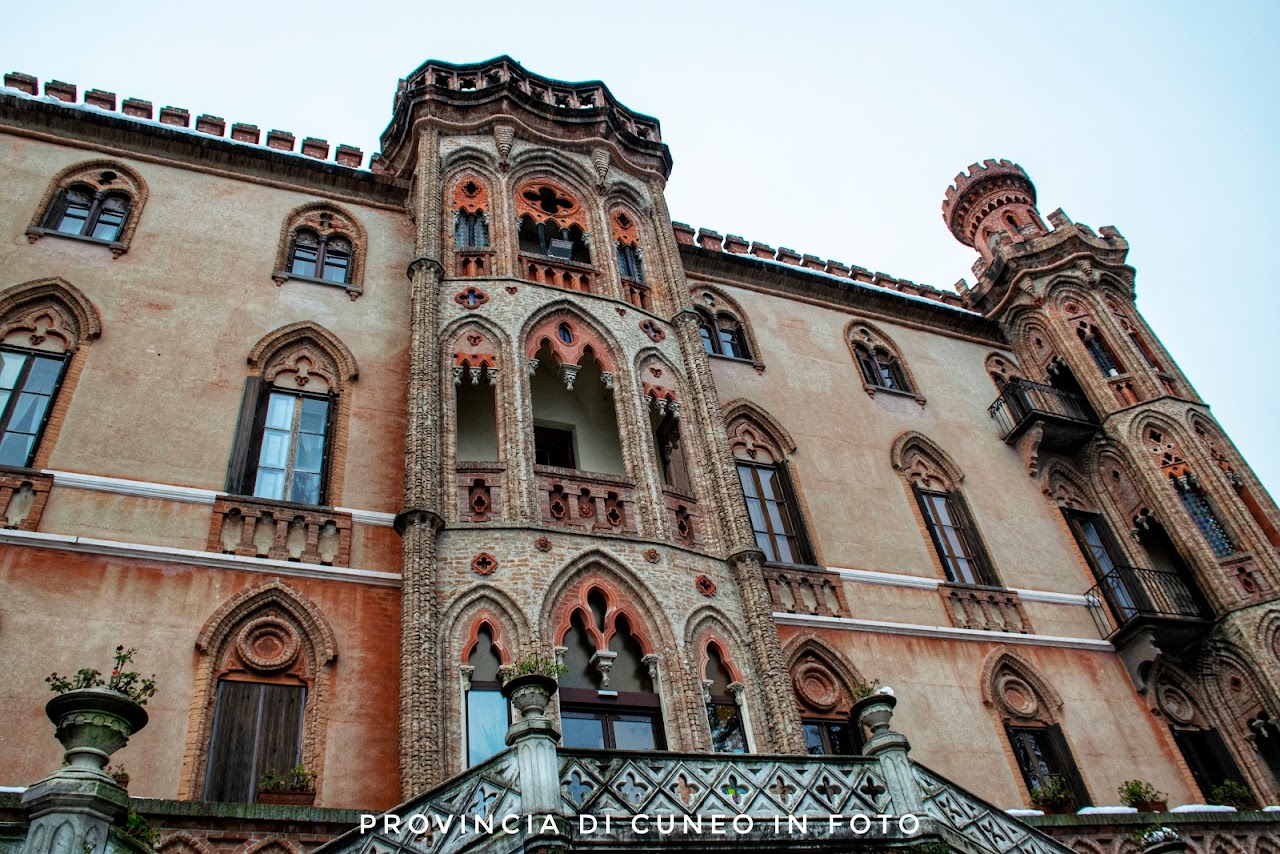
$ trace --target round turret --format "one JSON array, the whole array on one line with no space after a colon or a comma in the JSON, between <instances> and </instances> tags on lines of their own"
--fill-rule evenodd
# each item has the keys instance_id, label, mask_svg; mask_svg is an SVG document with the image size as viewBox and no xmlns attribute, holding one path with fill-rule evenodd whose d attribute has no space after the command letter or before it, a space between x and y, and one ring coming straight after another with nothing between
<instances>
[{"instance_id":1,"label":"round turret","mask_svg":"<svg viewBox=\"0 0 1280 854\"><path fill-rule=\"evenodd\" d=\"M1036 190L1025 171L1018 165L1009 161L988 159L981 164L970 165L968 173L957 174L954 185L948 188L942 207L943 218L953 235L962 243L976 249L985 257L993 255L992 237L1003 232L1016 242L1047 233L1036 207Z\"/></svg>"}]
</instances>

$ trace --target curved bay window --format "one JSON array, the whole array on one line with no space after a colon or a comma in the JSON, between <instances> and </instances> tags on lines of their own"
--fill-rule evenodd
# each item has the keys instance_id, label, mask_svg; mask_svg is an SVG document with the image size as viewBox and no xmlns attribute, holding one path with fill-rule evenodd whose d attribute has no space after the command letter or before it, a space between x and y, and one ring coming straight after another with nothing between
<instances>
[{"instance_id":1,"label":"curved bay window","mask_svg":"<svg viewBox=\"0 0 1280 854\"><path fill-rule=\"evenodd\" d=\"M510 724L510 713L507 701L502 695L499 671L502 661L488 623L480 627L463 669L464 677L466 726L466 754L468 767L481 763L505 748L505 738Z\"/></svg>"},{"instance_id":2,"label":"curved bay window","mask_svg":"<svg viewBox=\"0 0 1280 854\"><path fill-rule=\"evenodd\" d=\"M29 467L33 458L63 375L67 361L67 353L55 353L5 346L0 348L0 466Z\"/></svg>"},{"instance_id":3,"label":"curved bay window","mask_svg":"<svg viewBox=\"0 0 1280 854\"><path fill-rule=\"evenodd\" d=\"M616 611L602 590L594 588L587 595L587 607L575 610L561 642L568 671L559 679L560 713L564 747L628 750L666 750L661 705L653 672L627 616Z\"/></svg>"}]
</instances>

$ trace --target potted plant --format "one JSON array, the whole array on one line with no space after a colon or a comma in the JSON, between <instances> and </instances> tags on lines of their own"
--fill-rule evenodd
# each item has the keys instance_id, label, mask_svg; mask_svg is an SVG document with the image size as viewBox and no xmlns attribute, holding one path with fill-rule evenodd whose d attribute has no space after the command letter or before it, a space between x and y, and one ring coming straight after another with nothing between
<instances>
[{"instance_id":1,"label":"potted plant","mask_svg":"<svg viewBox=\"0 0 1280 854\"><path fill-rule=\"evenodd\" d=\"M1258 806L1256 798L1249 787L1237 781L1228 779L1210 790L1210 800L1215 804L1231 806L1241 810L1255 810Z\"/></svg>"},{"instance_id":2,"label":"potted plant","mask_svg":"<svg viewBox=\"0 0 1280 854\"><path fill-rule=\"evenodd\" d=\"M131 778L127 771L123 765L113 766L109 764L104 770L120 787L127 790Z\"/></svg>"},{"instance_id":3,"label":"potted plant","mask_svg":"<svg viewBox=\"0 0 1280 854\"><path fill-rule=\"evenodd\" d=\"M1031 787L1031 802L1034 807L1052 815L1069 813L1073 811L1074 803L1074 795L1061 777L1057 776L1046 777L1039 785Z\"/></svg>"},{"instance_id":4,"label":"potted plant","mask_svg":"<svg viewBox=\"0 0 1280 854\"><path fill-rule=\"evenodd\" d=\"M1167 795L1148 782L1140 780L1126 780L1117 789L1122 803L1126 806L1136 808L1141 812L1162 812L1167 810Z\"/></svg>"},{"instance_id":5,"label":"potted plant","mask_svg":"<svg viewBox=\"0 0 1280 854\"><path fill-rule=\"evenodd\" d=\"M316 796L315 785L317 774L307 769L302 763L283 774L271 769L259 779L257 798L257 803L296 806L309 806L313 804Z\"/></svg>"},{"instance_id":6,"label":"potted plant","mask_svg":"<svg viewBox=\"0 0 1280 854\"><path fill-rule=\"evenodd\" d=\"M121 644L114 652L115 665L109 678L104 680L97 669L83 668L69 679L54 673L44 680L57 695L46 706L46 714L57 728L56 736L66 750L64 758L71 769L106 776L104 769L113 753L124 747L129 737L147 725L148 717L142 706L156 693L155 677L142 678L140 672L123 670L132 660L135 649L126 650Z\"/></svg>"},{"instance_id":7,"label":"potted plant","mask_svg":"<svg viewBox=\"0 0 1280 854\"><path fill-rule=\"evenodd\" d=\"M537 717L542 715L552 696L558 688L557 677L567 672L567 667L551 656L535 650L514 663L510 677L505 680L501 689L502 693L520 713L522 717Z\"/></svg>"}]
</instances>

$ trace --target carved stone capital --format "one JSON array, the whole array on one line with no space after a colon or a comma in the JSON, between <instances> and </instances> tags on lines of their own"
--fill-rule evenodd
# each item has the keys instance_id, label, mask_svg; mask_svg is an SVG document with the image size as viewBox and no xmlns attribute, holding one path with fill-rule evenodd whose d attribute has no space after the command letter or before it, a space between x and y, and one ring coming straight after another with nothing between
<instances>
[{"instance_id":1,"label":"carved stone capital","mask_svg":"<svg viewBox=\"0 0 1280 854\"><path fill-rule=\"evenodd\" d=\"M403 536L406 530L413 525L429 525L433 532L437 532L443 528L445 523L444 518L435 510L414 507L416 508L406 508L396 515L393 526L397 533Z\"/></svg>"},{"instance_id":2,"label":"carved stone capital","mask_svg":"<svg viewBox=\"0 0 1280 854\"><path fill-rule=\"evenodd\" d=\"M435 272L437 278L443 278L444 274L444 268L440 261L434 258L423 256L418 256L411 261L406 269L406 276L412 280L420 268L432 270Z\"/></svg>"}]
</instances>

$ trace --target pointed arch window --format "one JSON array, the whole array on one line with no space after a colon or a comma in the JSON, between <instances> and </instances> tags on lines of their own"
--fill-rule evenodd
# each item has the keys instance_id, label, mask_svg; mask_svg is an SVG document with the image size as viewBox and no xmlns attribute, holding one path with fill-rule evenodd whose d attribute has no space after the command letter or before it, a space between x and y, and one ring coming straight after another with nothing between
<instances>
[{"instance_id":1,"label":"pointed arch window","mask_svg":"<svg viewBox=\"0 0 1280 854\"><path fill-rule=\"evenodd\" d=\"M767 562L795 564L812 564L813 560L806 544L795 506L794 491L785 463L761 464L738 459L737 464L738 476L743 489L755 539Z\"/></svg>"},{"instance_id":2,"label":"pointed arch window","mask_svg":"<svg viewBox=\"0 0 1280 854\"><path fill-rule=\"evenodd\" d=\"M744 686L732 676L718 643L710 642L707 646L707 659L704 670L703 686L707 717L711 735L712 750L719 753L750 753L744 720L745 710L742 705Z\"/></svg>"},{"instance_id":3,"label":"pointed arch window","mask_svg":"<svg viewBox=\"0 0 1280 854\"><path fill-rule=\"evenodd\" d=\"M71 167L55 178L35 219L27 231L28 238L34 241L47 234L80 238L110 245L113 254L118 256L126 250L146 196L146 187L140 176L122 165L106 161L97 161Z\"/></svg>"},{"instance_id":4,"label":"pointed arch window","mask_svg":"<svg viewBox=\"0 0 1280 854\"><path fill-rule=\"evenodd\" d=\"M656 658L645 654L628 617L617 610L615 602L598 586L587 592L586 606L575 609L560 643L568 672L560 677L560 705L562 742L565 747L600 748L623 750L666 750L666 745L656 681Z\"/></svg>"},{"instance_id":5,"label":"pointed arch window","mask_svg":"<svg viewBox=\"0 0 1280 854\"><path fill-rule=\"evenodd\" d=\"M923 404L925 399L918 394L917 388L896 344L880 329L866 321L856 320L847 327L848 342L862 378L864 387L868 394L874 396L877 391L885 391L916 396L917 400Z\"/></svg>"},{"instance_id":6,"label":"pointed arch window","mask_svg":"<svg viewBox=\"0 0 1280 854\"><path fill-rule=\"evenodd\" d=\"M28 467L33 459L66 368L68 355L5 345L0 347L0 466Z\"/></svg>"},{"instance_id":7,"label":"pointed arch window","mask_svg":"<svg viewBox=\"0 0 1280 854\"><path fill-rule=\"evenodd\" d=\"M708 312L700 310L700 333L705 351L710 355L714 355L743 360L751 360L752 356L743 325L737 318L725 311L714 315Z\"/></svg>"},{"instance_id":8,"label":"pointed arch window","mask_svg":"<svg viewBox=\"0 0 1280 854\"><path fill-rule=\"evenodd\" d=\"M505 738L510 724L510 712L507 700L502 696L499 670L503 664L490 627L486 622L478 630L464 669L464 682L467 744L466 751L468 767L481 763L505 748Z\"/></svg>"},{"instance_id":9,"label":"pointed arch window","mask_svg":"<svg viewBox=\"0 0 1280 854\"><path fill-rule=\"evenodd\" d=\"M1089 323L1082 321L1077 326L1077 333L1088 353L1104 377L1114 377L1124 372L1110 348L1103 339L1097 329Z\"/></svg>"},{"instance_id":10,"label":"pointed arch window","mask_svg":"<svg viewBox=\"0 0 1280 854\"><path fill-rule=\"evenodd\" d=\"M343 287L354 300L362 292L363 268L367 240L363 226L350 214L336 206L326 203L312 203L295 209L286 219L281 237L273 279L279 284L291 279Z\"/></svg>"},{"instance_id":11,"label":"pointed arch window","mask_svg":"<svg viewBox=\"0 0 1280 854\"><path fill-rule=\"evenodd\" d=\"M1206 542L1217 557L1226 557L1236 552L1236 548L1227 530L1215 512L1198 479L1194 474L1187 474L1172 478L1172 482L1184 507Z\"/></svg>"}]
</instances>

